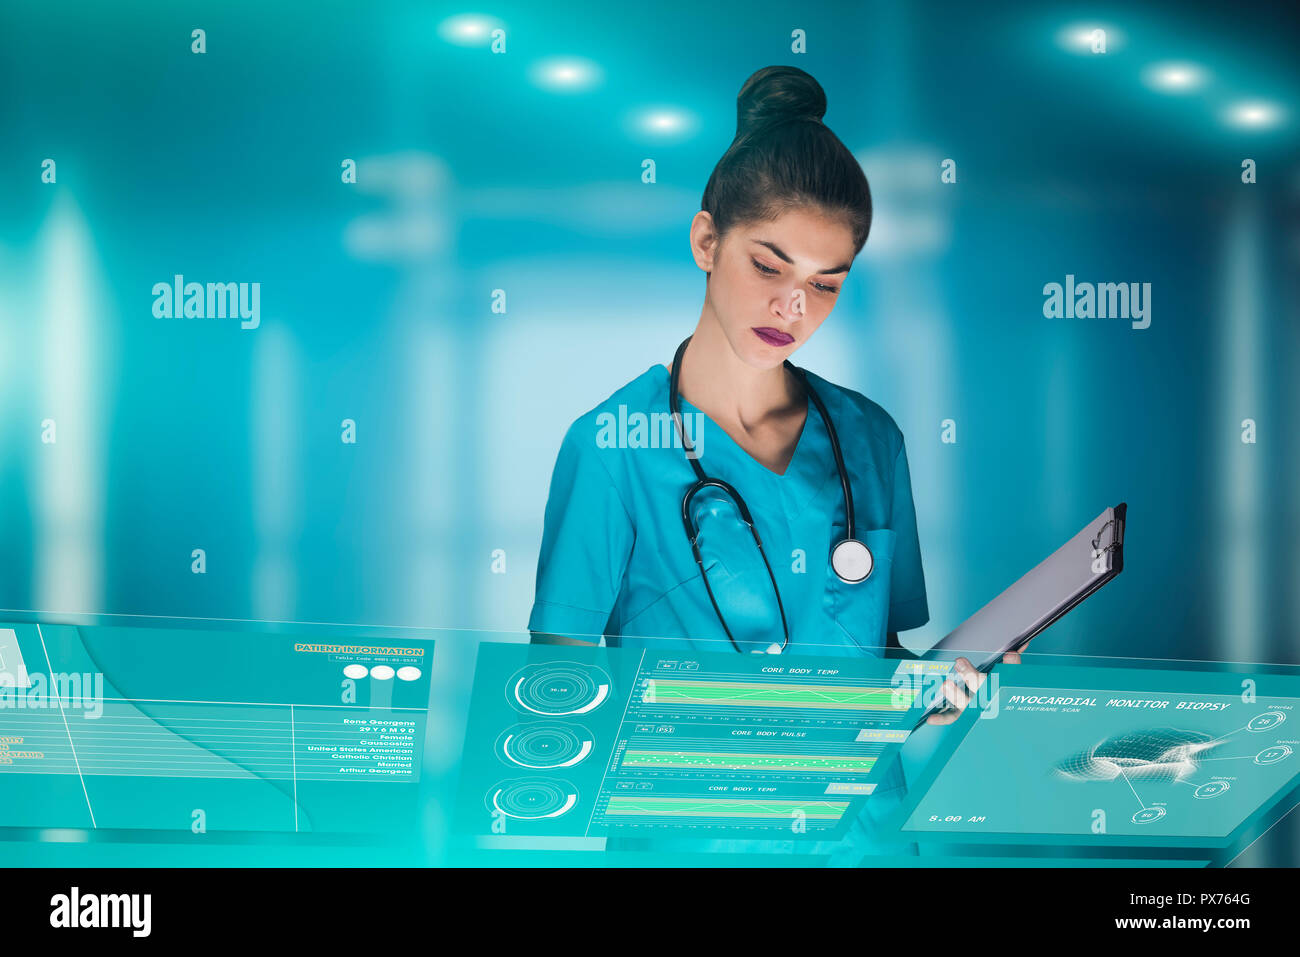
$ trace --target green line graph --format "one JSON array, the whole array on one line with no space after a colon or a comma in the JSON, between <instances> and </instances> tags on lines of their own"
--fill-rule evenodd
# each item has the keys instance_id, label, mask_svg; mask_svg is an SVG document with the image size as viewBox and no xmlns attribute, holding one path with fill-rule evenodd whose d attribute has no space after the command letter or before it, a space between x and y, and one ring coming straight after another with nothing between
<instances>
[{"instance_id":1,"label":"green line graph","mask_svg":"<svg viewBox=\"0 0 1300 957\"><path fill-rule=\"evenodd\" d=\"M744 754L717 752L629 750L625 752L622 763L623 767L647 768L685 768L796 772L801 771L829 771L847 773L868 773L876 763L876 757L871 755L855 756L795 755L773 754Z\"/></svg>"},{"instance_id":2,"label":"green line graph","mask_svg":"<svg viewBox=\"0 0 1300 957\"><path fill-rule=\"evenodd\" d=\"M647 703L670 703L789 708L811 708L898 713L910 709L918 693L915 689L880 688L711 681L695 681L671 679L653 679L647 687L643 699Z\"/></svg>"},{"instance_id":3,"label":"green line graph","mask_svg":"<svg viewBox=\"0 0 1300 957\"><path fill-rule=\"evenodd\" d=\"M793 799L749 800L725 798L670 798L611 796L606 811L608 815L666 816L778 818L788 820L799 811L809 819L838 820L849 806L846 802L812 801Z\"/></svg>"}]
</instances>

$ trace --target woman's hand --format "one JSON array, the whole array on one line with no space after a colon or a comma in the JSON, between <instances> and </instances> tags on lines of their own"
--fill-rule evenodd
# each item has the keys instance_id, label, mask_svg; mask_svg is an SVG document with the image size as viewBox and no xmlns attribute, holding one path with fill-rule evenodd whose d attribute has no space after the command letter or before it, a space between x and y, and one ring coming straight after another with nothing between
<instances>
[{"instance_id":1,"label":"woman's hand","mask_svg":"<svg viewBox=\"0 0 1300 957\"><path fill-rule=\"evenodd\" d=\"M959 656L954 663L955 669L962 678L966 688L962 689L950 678L945 680L942 689L951 709L931 715L927 718L927 724L936 725L946 725L954 722L960 717L968 703L982 685L987 676L977 670L967 658ZM1022 645L1015 650L1004 654L1002 659L1004 663L1017 664L1021 663L1021 652L1026 645Z\"/></svg>"}]
</instances>

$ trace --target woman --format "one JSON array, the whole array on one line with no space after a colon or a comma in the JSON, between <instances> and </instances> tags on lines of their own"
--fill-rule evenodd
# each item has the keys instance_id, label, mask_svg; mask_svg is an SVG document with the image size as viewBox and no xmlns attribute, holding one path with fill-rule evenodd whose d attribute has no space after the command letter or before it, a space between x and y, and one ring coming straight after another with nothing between
<instances>
[{"instance_id":1,"label":"woman","mask_svg":"<svg viewBox=\"0 0 1300 957\"><path fill-rule=\"evenodd\" d=\"M738 96L738 133L711 175L690 229L691 254L706 276L704 304L696 328L670 364L655 364L572 424L560 449L550 488L530 628L536 641L619 645L840 655L883 655L902 630L922 626L929 615L903 434L887 412L867 397L785 363L829 317L853 261L866 242L873 209L867 180L857 160L822 120L827 98L817 81L797 67L767 67L748 78ZM845 570L831 552L845 538L861 540ZM683 512L683 495L704 475L728 484L703 487ZM743 496L761 547L743 523L731 489ZM958 666L972 691L981 679L964 658ZM949 681L944 691L959 710L967 693ZM676 384L682 416L669 420ZM652 423L651 428L624 434L628 422ZM934 724L956 720L949 713L932 717ZM844 465L836 466L835 432Z\"/></svg>"},{"instance_id":2,"label":"woman","mask_svg":"<svg viewBox=\"0 0 1300 957\"><path fill-rule=\"evenodd\" d=\"M904 437L888 413L866 397L786 363L829 316L853 261L867 240L872 211L868 182L855 157L822 122L827 100L817 80L793 67L767 67L750 76L738 95L738 133L709 179L690 230L691 254L706 276L704 304L696 327L669 364L655 364L571 425L560 449L549 492L530 629L537 642L640 647L830 655L883 655L902 630L923 626L929 616ZM832 862L916 851L914 845L883 842L874 824L904 793L902 769L896 761L842 843L801 850L830 853ZM936 724L953 722L983 678L962 658L956 664L967 688L946 680L943 689L954 709L928 719ZM793 842L712 842L711 850L794 850ZM668 850L671 842L614 839L609 848Z\"/></svg>"}]
</instances>

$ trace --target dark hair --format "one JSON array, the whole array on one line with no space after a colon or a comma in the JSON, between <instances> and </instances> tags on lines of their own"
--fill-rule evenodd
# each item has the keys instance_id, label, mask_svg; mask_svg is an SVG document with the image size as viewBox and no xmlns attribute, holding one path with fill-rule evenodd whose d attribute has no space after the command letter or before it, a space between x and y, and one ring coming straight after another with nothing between
<instances>
[{"instance_id":1,"label":"dark hair","mask_svg":"<svg viewBox=\"0 0 1300 957\"><path fill-rule=\"evenodd\" d=\"M820 207L829 214L844 216L852 232L856 256L866 242L873 214L868 180L856 158L822 121L828 103L821 85L807 72L791 66L771 66L758 70L745 81L737 98L737 131L734 140L711 173L700 206L712 216L720 238L735 224L770 221L789 209L804 206Z\"/></svg>"}]
</instances>

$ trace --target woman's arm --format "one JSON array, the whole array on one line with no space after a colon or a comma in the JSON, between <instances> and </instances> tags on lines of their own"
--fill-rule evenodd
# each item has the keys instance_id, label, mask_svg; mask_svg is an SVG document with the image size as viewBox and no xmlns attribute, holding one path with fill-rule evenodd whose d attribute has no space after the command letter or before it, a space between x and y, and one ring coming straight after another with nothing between
<instances>
[{"instance_id":1,"label":"woman's arm","mask_svg":"<svg viewBox=\"0 0 1300 957\"><path fill-rule=\"evenodd\" d=\"M533 644L597 646L619 596L636 536L631 516L602 456L616 456L618 451L597 446L593 416L587 414L570 425L558 453L548 495L538 562L534 602L527 626Z\"/></svg>"}]
</instances>

